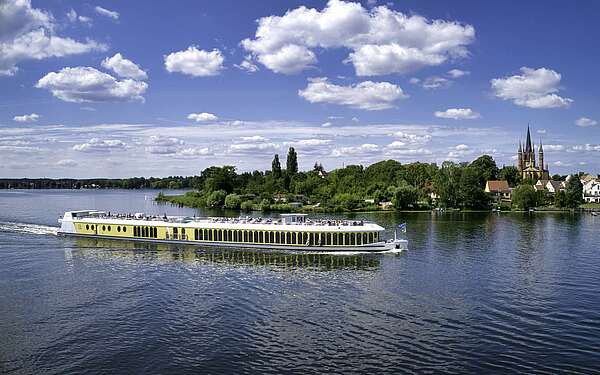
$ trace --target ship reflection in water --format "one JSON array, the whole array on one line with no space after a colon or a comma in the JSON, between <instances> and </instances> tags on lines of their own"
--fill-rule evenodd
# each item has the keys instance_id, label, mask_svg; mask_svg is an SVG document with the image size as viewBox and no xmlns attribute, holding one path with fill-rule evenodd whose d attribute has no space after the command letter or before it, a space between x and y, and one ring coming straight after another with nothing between
<instances>
[{"instance_id":1,"label":"ship reflection in water","mask_svg":"<svg viewBox=\"0 0 600 375\"><path fill-rule=\"evenodd\" d=\"M367 253L343 253L288 252L250 249L201 248L192 246L150 243L89 238L77 238L73 240L73 246L66 249L66 256L68 260L81 259L115 259L122 258L130 260L146 261L153 260L159 262L192 262L202 264L237 266L248 266L267 267L274 270L283 270L306 269L317 271L342 270L377 270L380 265L380 257L386 255Z\"/></svg>"}]
</instances>

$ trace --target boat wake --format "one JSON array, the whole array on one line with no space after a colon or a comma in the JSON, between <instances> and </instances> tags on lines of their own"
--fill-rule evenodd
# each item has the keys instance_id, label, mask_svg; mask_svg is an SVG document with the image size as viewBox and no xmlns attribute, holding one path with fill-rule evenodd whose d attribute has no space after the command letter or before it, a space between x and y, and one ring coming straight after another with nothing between
<instances>
[{"instance_id":1,"label":"boat wake","mask_svg":"<svg viewBox=\"0 0 600 375\"><path fill-rule=\"evenodd\" d=\"M29 234L46 235L57 235L59 228L50 226L40 225L27 223L7 222L0 222L0 232L25 233Z\"/></svg>"}]
</instances>

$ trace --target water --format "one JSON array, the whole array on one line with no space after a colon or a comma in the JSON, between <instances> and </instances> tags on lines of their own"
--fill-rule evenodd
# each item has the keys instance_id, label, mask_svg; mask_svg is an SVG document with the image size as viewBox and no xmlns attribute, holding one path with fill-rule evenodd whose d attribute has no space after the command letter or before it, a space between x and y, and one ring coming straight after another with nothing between
<instances>
[{"instance_id":1,"label":"water","mask_svg":"<svg viewBox=\"0 0 600 375\"><path fill-rule=\"evenodd\" d=\"M78 240L56 236L57 216L65 210L90 208L117 211L197 215L206 214L190 209L154 205L152 191L0 191L0 372L20 374L109 373L383 373L600 373L600 218L589 215L553 214L359 214L354 217L373 220L388 228L388 237L397 223L408 222L409 251L396 255L360 255L347 256L210 250L101 240Z\"/></svg>"}]
</instances>

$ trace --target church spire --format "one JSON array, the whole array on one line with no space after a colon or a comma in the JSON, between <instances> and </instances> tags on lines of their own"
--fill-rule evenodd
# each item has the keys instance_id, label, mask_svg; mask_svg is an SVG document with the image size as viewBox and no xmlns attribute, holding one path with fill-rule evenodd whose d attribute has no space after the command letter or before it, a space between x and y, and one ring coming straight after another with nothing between
<instances>
[{"instance_id":1,"label":"church spire","mask_svg":"<svg viewBox=\"0 0 600 375\"><path fill-rule=\"evenodd\" d=\"M527 132L525 148L525 152L528 153L529 153L533 152L531 139L530 134L530 128L528 124Z\"/></svg>"},{"instance_id":2,"label":"church spire","mask_svg":"<svg viewBox=\"0 0 600 375\"><path fill-rule=\"evenodd\" d=\"M541 138L540 137L540 142L539 151L537 152L542 153L543 153L543 147Z\"/></svg>"}]
</instances>

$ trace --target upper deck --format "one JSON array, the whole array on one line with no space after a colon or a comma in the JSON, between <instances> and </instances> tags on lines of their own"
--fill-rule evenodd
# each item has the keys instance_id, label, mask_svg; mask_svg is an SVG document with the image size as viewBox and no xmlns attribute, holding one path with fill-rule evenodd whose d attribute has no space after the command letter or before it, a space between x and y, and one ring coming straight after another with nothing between
<instances>
[{"instance_id":1,"label":"upper deck","mask_svg":"<svg viewBox=\"0 0 600 375\"><path fill-rule=\"evenodd\" d=\"M218 229L237 229L306 231L313 232L360 232L383 231L382 227L374 223L358 220L320 219L311 219L305 214L281 214L279 218L245 217L234 218L214 217L194 217L146 215L141 213L131 214L113 214L109 212L89 210L91 211L73 211L65 213L65 219L70 219L75 222L101 224L124 225L139 225L163 227L207 228Z\"/></svg>"}]
</instances>

